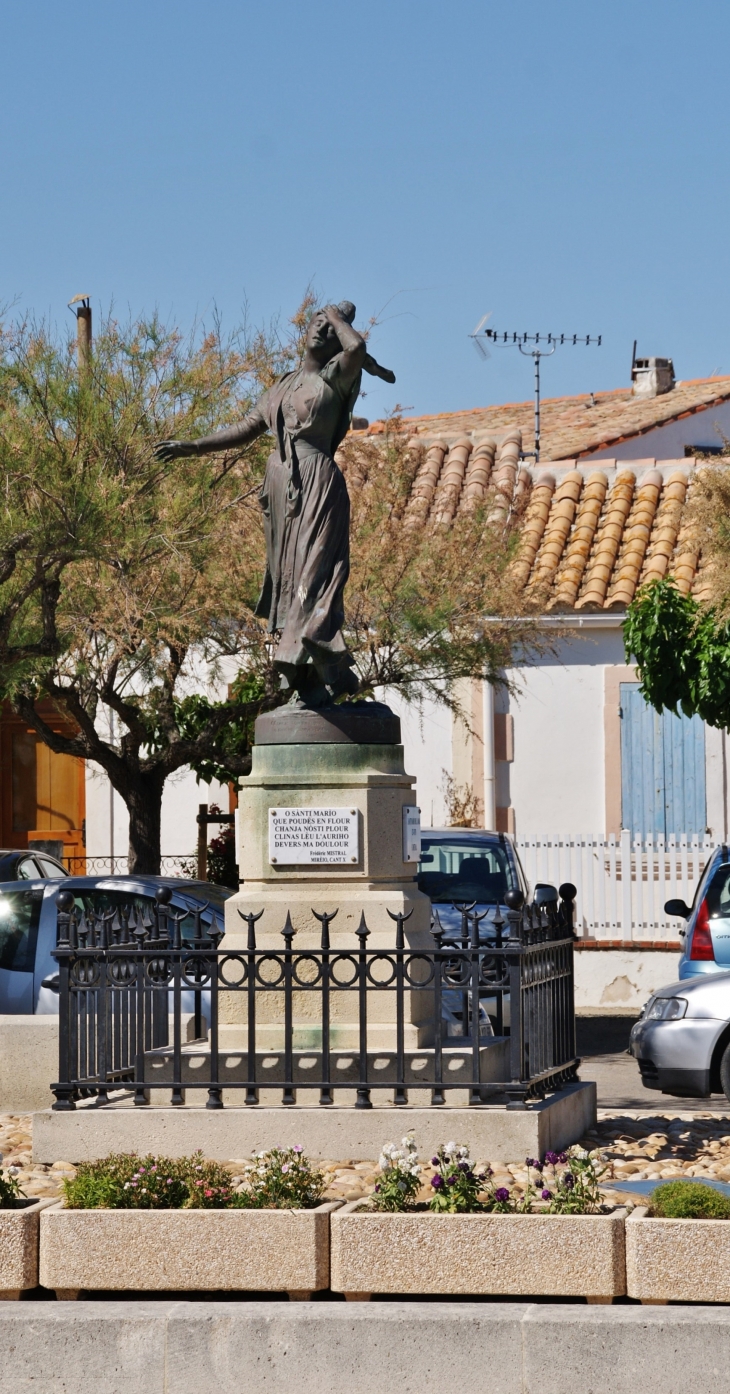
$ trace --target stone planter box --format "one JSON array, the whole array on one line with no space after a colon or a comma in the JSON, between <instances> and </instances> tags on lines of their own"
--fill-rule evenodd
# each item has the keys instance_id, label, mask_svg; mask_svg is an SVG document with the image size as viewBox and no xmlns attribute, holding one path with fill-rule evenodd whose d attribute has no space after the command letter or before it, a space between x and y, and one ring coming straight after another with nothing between
<instances>
[{"instance_id":1,"label":"stone planter box","mask_svg":"<svg viewBox=\"0 0 730 1394\"><path fill-rule=\"evenodd\" d=\"M627 1295L646 1303L662 1304L670 1301L710 1303L730 1303L730 1220L649 1218L647 1207L637 1207L628 1218L626 1224Z\"/></svg>"},{"instance_id":2,"label":"stone planter box","mask_svg":"<svg viewBox=\"0 0 730 1394\"><path fill-rule=\"evenodd\" d=\"M21 1291L35 1288L38 1284L39 1217L41 1210L50 1205L52 1199L19 1200L11 1208L0 1208L0 1299L19 1299Z\"/></svg>"},{"instance_id":3,"label":"stone planter box","mask_svg":"<svg viewBox=\"0 0 730 1394\"><path fill-rule=\"evenodd\" d=\"M57 1297L76 1298L83 1290L216 1290L287 1291L291 1297L305 1298L329 1285L329 1216L339 1202L329 1202L310 1210L71 1210L58 1203L43 1213L40 1237L40 1283L56 1291Z\"/></svg>"},{"instance_id":4,"label":"stone planter box","mask_svg":"<svg viewBox=\"0 0 730 1394\"><path fill-rule=\"evenodd\" d=\"M606 1215L584 1216L471 1214L443 1215L426 1212L391 1214L364 1210L362 1202L353 1202L331 1216L331 1289L353 1297L368 1297L371 1293L474 1294L529 1296L585 1296L590 1300L607 1302L625 1293L624 1208Z\"/></svg>"}]
</instances>

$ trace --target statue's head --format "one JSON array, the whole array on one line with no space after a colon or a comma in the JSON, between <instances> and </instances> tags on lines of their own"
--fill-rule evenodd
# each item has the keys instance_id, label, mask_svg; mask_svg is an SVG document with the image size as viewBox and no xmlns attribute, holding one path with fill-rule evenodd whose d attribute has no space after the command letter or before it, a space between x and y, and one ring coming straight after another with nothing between
<instances>
[{"instance_id":1,"label":"statue's head","mask_svg":"<svg viewBox=\"0 0 730 1394\"><path fill-rule=\"evenodd\" d=\"M340 351L340 344L337 334L325 315L323 310L319 310L313 315L308 327L306 337L307 347L322 364L326 363ZM352 302L344 301L339 303L336 308L344 319L351 325L355 319L356 307Z\"/></svg>"}]
</instances>

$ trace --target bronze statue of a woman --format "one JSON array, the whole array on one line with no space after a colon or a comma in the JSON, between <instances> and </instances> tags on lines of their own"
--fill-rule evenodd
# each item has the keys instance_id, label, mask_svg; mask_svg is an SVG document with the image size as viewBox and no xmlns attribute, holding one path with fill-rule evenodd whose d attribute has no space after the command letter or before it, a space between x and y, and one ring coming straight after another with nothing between
<instances>
[{"instance_id":1,"label":"bronze statue of a woman","mask_svg":"<svg viewBox=\"0 0 730 1394\"><path fill-rule=\"evenodd\" d=\"M167 441L156 446L157 457L164 460L240 447L269 431L277 444L268 459L260 497L265 523L267 568L255 614L267 619L269 632L279 635L274 662L281 676L282 686L309 706L321 706L340 695L357 692L358 682L341 630L344 621L343 592L349 573L349 499L345 481L333 458L348 429L364 369L394 383L394 375L377 364L368 353L364 338L352 327L356 306L345 302L316 312L307 329L305 354L300 368L281 377L241 422L195 442Z\"/></svg>"}]
</instances>

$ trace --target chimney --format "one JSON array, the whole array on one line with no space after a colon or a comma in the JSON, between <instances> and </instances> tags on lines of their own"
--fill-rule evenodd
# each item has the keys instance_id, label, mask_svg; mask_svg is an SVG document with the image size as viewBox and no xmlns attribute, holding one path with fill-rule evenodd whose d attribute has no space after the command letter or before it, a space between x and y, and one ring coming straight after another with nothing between
<instances>
[{"instance_id":1,"label":"chimney","mask_svg":"<svg viewBox=\"0 0 730 1394\"><path fill-rule=\"evenodd\" d=\"M647 358L635 358L631 370L633 395L643 398L650 398L670 392L675 384L673 361L667 358L651 357Z\"/></svg>"},{"instance_id":2,"label":"chimney","mask_svg":"<svg viewBox=\"0 0 730 1394\"><path fill-rule=\"evenodd\" d=\"M69 308L74 308L77 320L77 361L80 372L88 369L90 363L92 343L92 315L89 295L76 295L69 303Z\"/></svg>"}]
</instances>

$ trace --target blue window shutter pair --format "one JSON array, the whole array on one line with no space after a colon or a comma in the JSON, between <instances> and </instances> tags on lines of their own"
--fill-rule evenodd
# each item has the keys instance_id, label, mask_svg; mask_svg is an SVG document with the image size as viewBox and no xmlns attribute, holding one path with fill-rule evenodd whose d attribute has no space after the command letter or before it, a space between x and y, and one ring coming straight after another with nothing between
<instances>
[{"instance_id":1,"label":"blue window shutter pair","mask_svg":"<svg viewBox=\"0 0 730 1394\"><path fill-rule=\"evenodd\" d=\"M699 717L679 717L668 712L658 713L642 699L638 684L622 683L620 687L621 743L622 826L629 829L633 835L702 835L706 826L705 738L704 724Z\"/></svg>"}]
</instances>

